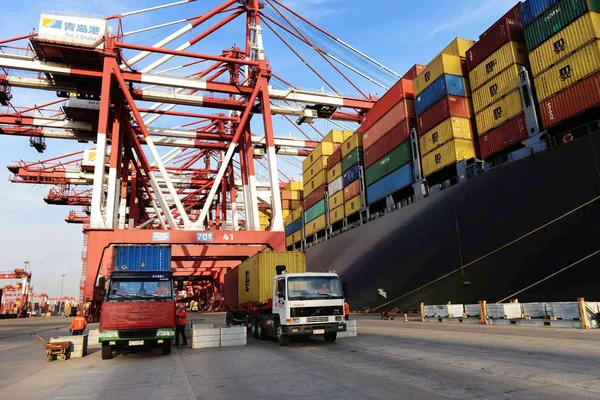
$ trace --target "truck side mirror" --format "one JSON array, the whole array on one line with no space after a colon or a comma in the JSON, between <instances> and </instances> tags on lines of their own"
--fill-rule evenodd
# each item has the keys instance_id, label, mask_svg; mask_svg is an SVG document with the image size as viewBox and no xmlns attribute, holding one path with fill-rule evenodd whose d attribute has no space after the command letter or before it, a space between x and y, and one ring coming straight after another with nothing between
<instances>
[{"instance_id":1,"label":"truck side mirror","mask_svg":"<svg viewBox=\"0 0 600 400\"><path fill-rule=\"evenodd\" d=\"M342 282L342 289L345 299L347 296L347 282Z\"/></svg>"},{"instance_id":2,"label":"truck side mirror","mask_svg":"<svg viewBox=\"0 0 600 400\"><path fill-rule=\"evenodd\" d=\"M177 283L177 290L180 291L184 290L184 283L182 278L178 278Z\"/></svg>"},{"instance_id":3,"label":"truck side mirror","mask_svg":"<svg viewBox=\"0 0 600 400\"><path fill-rule=\"evenodd\" d=\"M106 287L105 289L106 283L106 279L104 276L100 276L98 279L98 283L99 293L101 296L104 296L106 292Z\"/></svg>"},{"instance_id":4,"label":"truck side mirror","mask_svg":"<svg viewBox=\"0 0 600 400\"><path fill-rule=\"evenodd\" d=\"M285 296L285 281L283 280L279 280L277 283L277 297L280 298L284 298Z\"/></svg>"}]
</instances>

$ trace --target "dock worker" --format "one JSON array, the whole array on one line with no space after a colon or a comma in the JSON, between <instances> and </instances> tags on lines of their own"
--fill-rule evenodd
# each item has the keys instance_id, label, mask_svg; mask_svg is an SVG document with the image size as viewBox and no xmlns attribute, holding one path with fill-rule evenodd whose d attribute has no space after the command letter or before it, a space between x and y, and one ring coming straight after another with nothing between
<instances>
[{"instance_id":1,"label":"dock worker","mask_svg":"<svg viewBox=\"0 0 600 400\"><path fill-rule=\"evenodd\" d=\"M331 290L327 287L327 283L323 282L320 289L319 288L319 293L322 294L327 294L331 293Z\"/></svg>"},{"instance_id":2,"label":"dock worker","mask_svg":"<svg viewBox=\"0 0 600 400\"><path fill-rule=\"evenodd\" d=\"M157 287L153 290L153 294L155 294L164 297L169 295L170 293L170 291L168 287L166 282L158 282Z\"/></svg>"},{"instance_id":3,"label":"dock worker","mask_svg":"<svg viewBox=\"0 0 600 400\"><path fill-rule=\"evenodd\" d=\"M344 314L345 320L348 320L349 318L350 309L349 305L345 300L344 302Z\"/></svg>"},{"instance_id":4,"label":"dock worker","mask_svg":"<svg viewBox=\"0 0 600 400\"><path fill-rule=\"evenodd\" d=\"M82 315L81 311L77 311L76 316L72 321L70 325L70 332L74 335L82 335L87 326L87 322L86 320Z\"/></svg>"},{"instance_id":5,"label":"dock worker","mask_svg":"<svg viewBox=\"0 0 600 400\"><path fill-rule=\"evenodd\" d=\"M179 345L179 336L182 335L183 345L187 347L187 338L185 332L187 317L186 313L182 305L178 305L175 317L176 321L175 343L175 347Z\"/></svg>"}]
</instances>

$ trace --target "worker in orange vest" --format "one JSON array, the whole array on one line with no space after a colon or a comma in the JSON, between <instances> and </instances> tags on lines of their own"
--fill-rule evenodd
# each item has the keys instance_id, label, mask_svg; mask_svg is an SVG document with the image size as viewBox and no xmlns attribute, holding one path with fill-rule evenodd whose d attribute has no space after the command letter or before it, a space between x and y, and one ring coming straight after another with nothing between
<instances>
[{"instance_id":1,"label":"worker in orange vest","mask_svg":"<svg viewBox=\"0 0 600 400\"><path fill-rule=\"evenodd\" d=\"M82 315L81 311L77 311L76 316L72 321L70 325L70 332L74 335L82 335L87 326L87 322L86 320Z\"/></svg>"},{"instance_id":2,"label":"worker in orange vest","mask_svg":"<svg viewBox=\"0 0 600 400\"><path fill-rule=\"evenodd\" d=\"M187 317L186 313L182 305L178 305L175 317L176 317L176 323L175 342L175 346L179 346L179 336L182 335L183 345L187 346L187 340L185 332Z\"/></svg>"},{"instance_id":3,"label":"worker in orange vest","mask_svg":"<svg viewBox=\"0 0 600 400\"><path fill-rule=\"evenodd\" d=\"M344 312L345 320L348 320L349 318L350 308L348 303L344 301Z\"/></svg>"}]
</instances>

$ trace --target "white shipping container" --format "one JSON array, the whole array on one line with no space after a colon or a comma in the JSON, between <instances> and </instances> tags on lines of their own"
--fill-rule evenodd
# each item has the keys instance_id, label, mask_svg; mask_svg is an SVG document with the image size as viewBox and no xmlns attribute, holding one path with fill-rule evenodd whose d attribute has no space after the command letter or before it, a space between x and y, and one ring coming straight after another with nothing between
<instances>
[{"instance_id":1,"label":"white shipping container","mask_svg":"<svg viewBox=\"0 0 600 400\"><path fill-rule=\"evenodd\" d=\"M330 197L334 194L338 192L343 189L343 176L340 176L337 178L332 182L328 185L328 193Z\"/></svg>"}]
</instances>

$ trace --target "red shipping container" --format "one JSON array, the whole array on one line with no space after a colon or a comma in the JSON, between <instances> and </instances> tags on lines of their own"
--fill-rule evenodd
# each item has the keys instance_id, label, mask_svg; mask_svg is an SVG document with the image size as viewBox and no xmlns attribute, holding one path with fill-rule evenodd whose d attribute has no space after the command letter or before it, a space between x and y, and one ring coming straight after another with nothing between
<instances>
[{"instance_id":1,"label":"red shipping container","mask_svg":"<svg viewBox=\"0 0 600 400\"><path fill-rule=\"evenodd\" d=\"M415 64L411 69L404 74L403 75L403 79L413 80L422 72L426 69L426 65Z\"/></svg>"},{"instance_id":2,"label":"red shipping container","mask_svg":"<svg viewBox=\"0 0 600 400\"><path fill-rule=\"evenodd\" d=\"M512 19L505 19L498 22L485 34L481 36L479 41L466 52L467 66L470 71L474 68L502 46L510 41L520 42L524 42L524 29L519 21Z\"/></svg>"},{"instance_id":3,"label":"red shipping container","mask_svg":"<svg viewBox=\"0 0 600 400\"><path fill-rule=\"evenodd\" d=\"M307 210L325 197L325 193L327 186L327 184L323 184L325 185L322 185L316 189L305 198L304 203L304 210Z\"/></svg>"},{"instance_id":4,"label":"red shipping container","mask_svg":"<svg viewBox=\"0 0 600 400\"><path fill-rule=\"evenodd\" d=\"M238 304L238 272L235 268L226 273L224 277L224 296L223 300L225 306L229 307L233 307L237 308Z\"/></svg>"},{"instance_id":5,"label":"red shipping container","mask_svg":"<svg viewBox=\"0 0 600 400\"><path fill-rule=\"evenodd\" d=\"M587 78L542 102L539 107L543 127L547 129L590 108L600 104L600 72L599 72Z\"/></svg>"},{"instance_id":6,"label":"red shipping container","mask_svg":"<svg viewBox=\"0 0 600 400\"><path fill-rule=\"evenodd\" d=\"M371 147L364 149L364 160L365 168L369 167L386 154L401 144L410 139L411 120L405 119L399 124L379 139Z\"/></svg>"},{"instance_id":7,"label":"red shipping container","mask_svg":"<svg viewBox=\"0 0 600 400\"><path fill-rule=\"evenodd\" d=\"M378 121L368 130L363 133L363 148L368 148L381 137L388 132L406 118L416 118L414 100L410 99L405 99L399 103L394 107Z\"/></svg>"},{"instance_id":8,"label":"red shipping container","mask_svg":"<svg viewBox=\"0 0 600 400\"><path fill-rule=\"evenodd\" d=\"M341 152L341 146L336 150L328 157L327 162L327 169L329 170L333 168L337 163L341 162L342 157Z\"/></svg>"},{"instance_id":9,"label":"red shipping container","mask_svg":"<svg viewBox=\"0 0 600 400\"><path fill-rule=\"evenodd\" d=\"M380 98L364 116L358 131L362 133L367 131L395 106L404 99L414 99L414 92L412 79L402 78Z\"/></svg>"},{"instance_id":10,"label":"red shipping container","mask_svg":"<svg viewBox=\"0 0 600 400\"><path fill-rule=\"evenodd\" d=\"M486 159L499 152L508 148L513 145L521 142L529 137L525 117L523 113L517 117L510 120L496 128L479 137L479 144L482 158Z\"/></svg>"},{"instance_id":11,"label":"red shipping container","mask_svg":"<svg viewBox=\"0 0 600 400\"><path fill-rule=\"evenodd\" d=\"M344 188L344 201L346 202L348 201L354 197L360 194L361 187L360 184L360 180L358 179L354 181L349 185L345 187Z\"/></svg>"},{"instance_id":12,"label":"red shipping container","mask_svg":"<svg viewBox=\"0 0 600 400\"><path fill-rule=\"evenodd\" d=\"M500 18L492 25L485 31L481 34L479 38L481 39L491 31L496 28L497 25L501 24L506 19L510 19L518 22L518 24L522 25L520 11L522 4L520 0L516 5Z\"/></svg>"},{"instance_id":13,"label":"red shipping container","mask_svg":"<svg viewBox=\"0 0 600 400\"><path fill-rule=\"evenodd\" d=\"M416 120L417 130L420 136L425 133L446 119L452 116L466 118L471 118L470 106L467 98L458 96L446 96L422 114L418 115Z\"/></svg>"}]
</instances>

